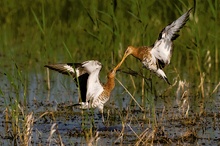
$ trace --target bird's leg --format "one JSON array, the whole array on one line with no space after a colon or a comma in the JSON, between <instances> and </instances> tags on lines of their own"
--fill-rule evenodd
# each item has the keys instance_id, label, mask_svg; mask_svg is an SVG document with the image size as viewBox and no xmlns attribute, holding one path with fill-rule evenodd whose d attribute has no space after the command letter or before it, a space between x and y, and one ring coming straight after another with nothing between
<instances>
[{"instance_id":1,"label":"bird's leg","mask_svg":"<svg viewBox=\"0 0 220 146\"><path fill-rule=\"evenodd\" d=\"M102 104L98 106L99 110L101 114L103 123L104 123L105 119L104 121L104 116L103 111L104 105Z\"/></svg>"},{"instance_id":2,"label":"bird's leg","mask_svg":"<svg viewBox=\"0 0 220 146\"><path fill-rule=\"evenodd\" d=\"M104 117L103 111L101 114L102 114L102 118L103 124L105 122Z\"/></svg>"},{"instance_id":3,"label":"bird's leg","mask_svg":"<svg viewBox=\"0 0 220 146\"><path fill-rule=\"evenodd\" d=\"M102 111L99 111L101 112L97 114L98 118L103 120L101 121L104 123L105 122L104 117L104 115Z\"/></svg>"}]
</instances>

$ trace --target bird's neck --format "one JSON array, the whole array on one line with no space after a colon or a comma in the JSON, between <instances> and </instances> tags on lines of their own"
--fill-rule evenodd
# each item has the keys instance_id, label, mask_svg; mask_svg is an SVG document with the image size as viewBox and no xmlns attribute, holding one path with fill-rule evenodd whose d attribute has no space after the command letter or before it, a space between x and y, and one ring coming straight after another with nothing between
<instances>
[{"instance_id":1,"label":"bird's neck","mask_svg":"<svg viewBox=\"0 0 220 146\"><path fill-rule=\"evenodd\" d=\"M97 71L92 73L91 73L89 77L88 76L87 87L87 97L90 96L88 97L92 96L95 96L99 94L103 91L103 88L101 84L100 85L99 76L99 71Z\"/></svg>"},{"instance_id":2,"label":"bird's neck","mask_svg":"<svg viewBox=\"0 0 220 146\"><path fill-rule=\"evenodd\" d=\"M104 84L104 88L110 92L114 89L115 85L115 78L113 77L109 78L111 77L109 77L105 85Z\"/></svg>"},{"instance_id":3,"label":"bird's neck","mask_svg":"<svg viewBox=\"0 0 220 146\"><path fill-rule=\"evenodd\" d=\"M134 48L132 54L134 57L140 60L143 60L144 53L145 51L144 52L145 48Z\"/></svg>"},{"instance_id":4,"label":"bird's neck","mask_svg":"<svg viewBox=\"0 0 220 146\"><path fill-rule=\"evenodd\" d=\"M90 82L98 82L99 84L99 71L94 71L96 72L91 73L88 79Z\"/></svg>"}]
</instances>

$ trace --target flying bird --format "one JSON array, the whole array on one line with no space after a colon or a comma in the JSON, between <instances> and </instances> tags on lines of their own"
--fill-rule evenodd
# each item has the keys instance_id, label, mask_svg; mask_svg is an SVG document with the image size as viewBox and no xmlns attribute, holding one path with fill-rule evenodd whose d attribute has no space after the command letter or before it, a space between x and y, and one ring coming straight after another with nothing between
<instances>
[{"instance_id":1,"label":"flying bird","mask_svg":"<svg viewBox=\"0 0 220 146\"><path fill-rule=\"evenodd\" d=\"M129 46L125 52L123 57L121 61L119 62L118 66L122 66L121 65L128 56L131 55L138 59L142 62L143 66L153 72L158 76L163 79L170 85L170 83L167 78L166 74L164 73L163 68L169 64L172 56L173 46L173 42L179 35L178 33L180 30L186 23L188 21L190 12L193 9L190 9L184 14L176 20L164 28L160 33L158 38L153 45L149 46L145 46L137 47Z\"/></svg>"},{"instance_id":2,"label":"flying bird","mask_svg":"<svg viewBox=\"0 0 220 146\"><path fill-rule=\"evenodd\" d=\"M103 112L104 104L109 100L111 91L114 89L115 85L115 77L117 69L120 67L119 65L110 71L107 76L107 81L104 85L100 83L99 76L100 71L102 67L102 64L98 61L94 60L90 60L80 63L68 63L64 64L60 63L61 64L54 64L46 65L44 66L48 68L59 72L63 74L70 75L73 77L76 82L76 85L79 86L80 92L81 102L75 105L81 109L98 108L102 115L102 119L104 123L104 119Z\"/></svg>"}]
</instances>

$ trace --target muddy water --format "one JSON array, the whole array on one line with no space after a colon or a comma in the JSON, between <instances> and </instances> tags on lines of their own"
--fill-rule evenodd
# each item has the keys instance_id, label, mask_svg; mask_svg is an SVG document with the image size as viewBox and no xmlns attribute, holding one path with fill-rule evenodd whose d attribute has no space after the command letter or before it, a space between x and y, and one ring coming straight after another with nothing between
<instances>
[{"instance_id":1,"label":"muddy water","mask_svg":"<svg viewBox=\"0 0 220 146\"><path fill-rule=\"evenodd\" d=\"M0 123L0 145L15 145L15 139L21 139L18 132L13 133L12 125L18 120L18 126L22 132L25 126L24 120L27 114L33 112L34 121L31 133L31 145L58 145L61 141L65 145L142 145L150 144L161 145L220 145L220 133L219 126L220 88L218 87L215 93L211 94L214 89L219 82L219 35L219 23L216 19L219 15L218 0L213 3L206 1L194 4L195 1L124 1L109 1L103 4L96 1L64 1L60 2L46 1L15 1L0 0L0 21ZM132 78L126 74L118 73L117 77L128 89L143 109L142 111L121 85L117 83L110 100L104 110L105 122L103 123L97 110L89 110L81 111L70 106L78 101L76 86L70 78L54 72L50 74L51 89L47 91L46 71L43 66L48 63L71 62L79 62L91 59L96 59L102 62L103 66L101 77L103 81L105 75L121 58L128 45L140 46L153 44L162 28L192 7L195 7L185 27L180 32L180 37L175 41L173 55L171 63L166 69L166 74L172 83L177 78L177 84L169 89L168 85L153 76L153 85L145 84L143 97L141 77ZM149 71L142 71L141 63L129 56L121 69L132 69L147 76ZM9 113L19 110L19 116L13 121L11 117L6 121L7 114L6 107ZM179 79L188 81L190 85L186 88L179 86ZM17 98L20 107L15 107ZM155 84L156 80L160 83Z\"/></svg>"},{"instance_id":2,"label":"muddy water","mask_svg":"<svg viewBox=\"0 0 220 146\"><path fill-rule=\"evenodd\" d=\"M35 123L34 121L32 132L32 138L31 140L33 145L41 144L44 145L49 143L52 145L57 145L61 140L64 145L88 145L92 144L101 145L132 145L136 144L140 145L153 143L156 145L174 145L178 144L182 145L219 145L220 137L220 120L220 115L219 111L220 107L220 91L216 94L204 101L199 98L188 96L186 101L177 97L155 97L153 106L147 101L144 110L141 110L123 90L120 86L116 87L104 111L105 119L104 124L102 121L101 116L97 110L81 110L70 106L78 101L76 88L72 81L65 77L59 76L54 78L51 82L51 90L49 91L45 89L46 83L40 75L39 76L31 77L28 88L27 103L28 111L34 113ZM1 122L0 128L2 132L1 135L1 145L9 145L13 143L13 138L10 133L11 129L6 127L6 126L10 127L10 123L5 123L5 108L4 99L1 98L1 112L0 116ZM2 81L2 90L8 98L15 96L15 93L7 93L10 91L9 84L6 79ZM51 127L56 124L55 128L56 130L52 135L51 139L49 140L51 133ZM141 101L137 97L137 102L141 103Z\"/></svg>"}]
</instances>

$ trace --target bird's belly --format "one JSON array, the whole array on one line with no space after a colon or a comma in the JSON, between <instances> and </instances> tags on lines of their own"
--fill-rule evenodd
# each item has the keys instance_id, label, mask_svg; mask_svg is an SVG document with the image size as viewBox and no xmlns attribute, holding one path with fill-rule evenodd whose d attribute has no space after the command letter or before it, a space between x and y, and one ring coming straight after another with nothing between
<instances>
[{"instance_id":1,"label":"bird's belly","mask_svg":"<svg viewBox=\"0 0 220 146\"><path fill-rule=\"evenodd\" d=\"M102 86L98 87L93 86L95 87L91 88L90 87L87 91L87 95L86 99L87 101L91 100L95 100L96 99L100 96L103 91L103 87Z\"/></svg>"},{"instance_id":2,"label":"bird's belly","mask_svg":"<svg viewBox=\"0 0 220 146\"><path fill-rule=\"evenodd\" d=\"M154 61L148 60L143 60L142 63L144 67L151 71L155 71L154 72L157 70L157 66L156 63L152 62Z\"/></svg>"},{"instance_id":3,"label":"bird's belly","mask_svg":"<svg viewBox=\"0 0 220 146\"><path fill-rule=\"evenodd\" d=\"M103 105L108 101L109 97L107 96L99 96L99 97L93 100L92 107L94 108L98 106Z\"/></svg>"}]
</instances>

